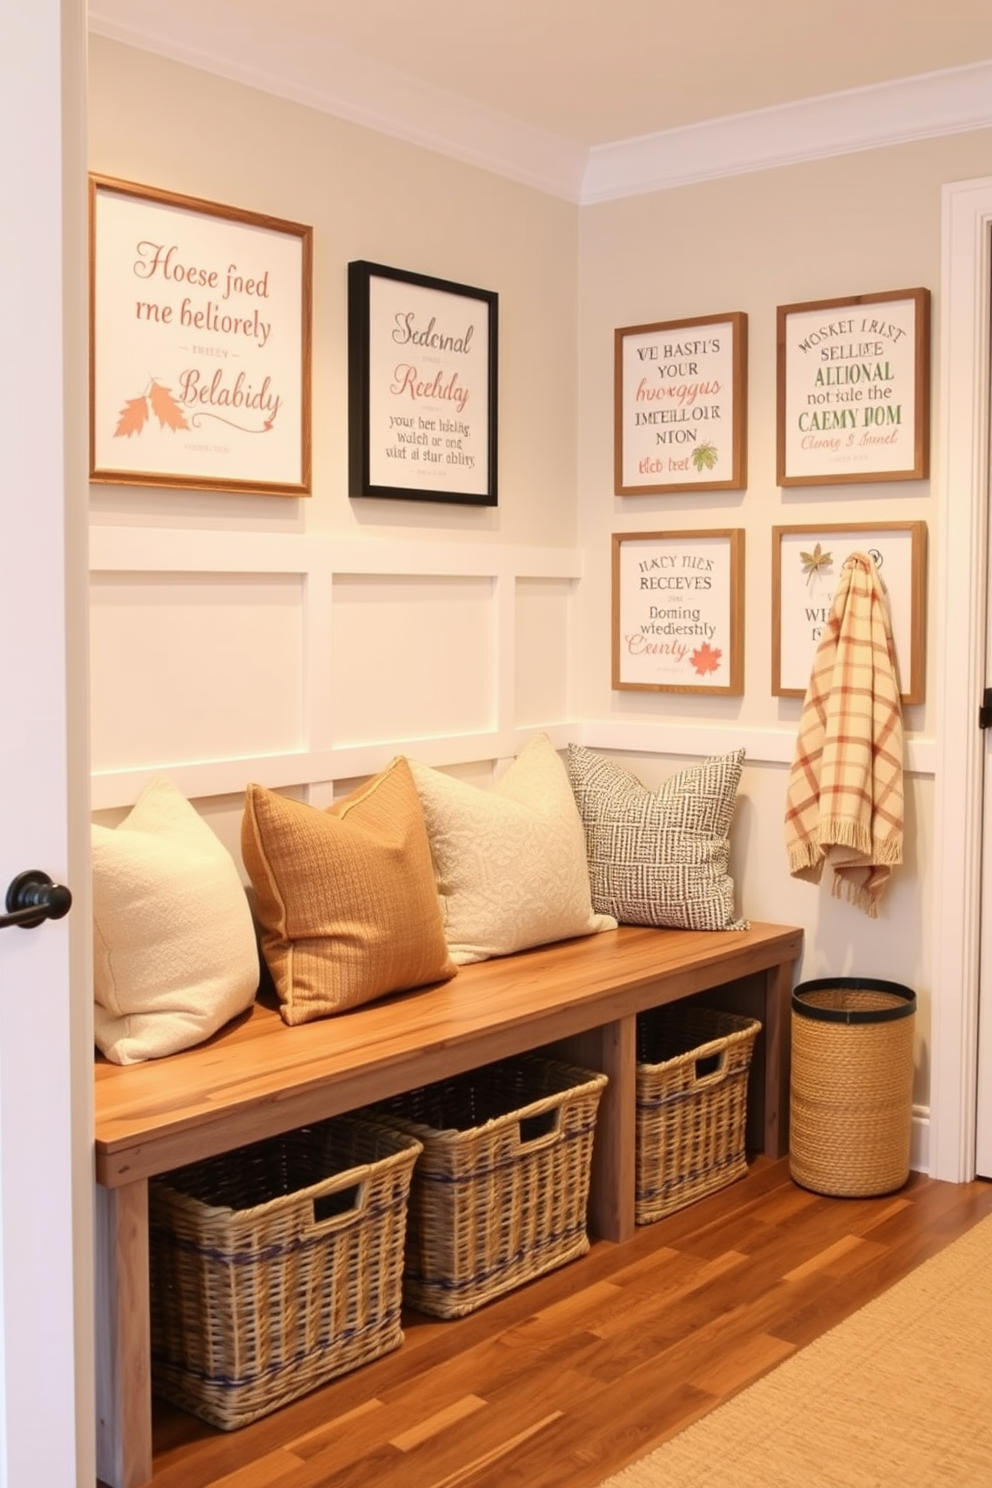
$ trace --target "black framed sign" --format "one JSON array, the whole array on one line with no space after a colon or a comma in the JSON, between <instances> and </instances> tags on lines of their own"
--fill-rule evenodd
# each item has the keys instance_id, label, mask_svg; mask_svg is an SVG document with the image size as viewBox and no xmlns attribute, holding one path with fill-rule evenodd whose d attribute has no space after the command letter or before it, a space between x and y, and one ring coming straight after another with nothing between
<instances>
[{"instance_id":1,"label":"black framed sign","mask_svg":"<svg viewBox=\"0 0 992 1488\"><path fill-rule=\"evenodd\" d=\"M491 506L497 505L497 439L498 295L494 292L360 260L349 264L349 472L351 496L385 497Z\"/></svg>"}]
</instances>

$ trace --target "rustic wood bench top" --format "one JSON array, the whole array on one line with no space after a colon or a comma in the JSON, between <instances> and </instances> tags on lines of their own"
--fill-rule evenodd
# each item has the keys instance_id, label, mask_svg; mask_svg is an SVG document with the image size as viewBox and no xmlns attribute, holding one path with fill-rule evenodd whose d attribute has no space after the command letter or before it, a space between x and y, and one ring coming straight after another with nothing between
<instances>
[{"instance_id":1,"label":"rustic wood bench top","mask_svg":"<svg viewBox=\"0 0 992 1488\"><path fill-rule=\"evenodd\" d=\"M96 1175L102 1185L115 1187L444 1077L612 1022L653 1006L796 959L803 933L792 927L756 924L747 932L695 932L628 927L463 967L452 981L387 999L294 1029L284 1025L275 1008L258 1000L248 1014L202 1045L165 1059L124 1067L101 1060L96 1065Z\"/></svg>"}]
</instances>

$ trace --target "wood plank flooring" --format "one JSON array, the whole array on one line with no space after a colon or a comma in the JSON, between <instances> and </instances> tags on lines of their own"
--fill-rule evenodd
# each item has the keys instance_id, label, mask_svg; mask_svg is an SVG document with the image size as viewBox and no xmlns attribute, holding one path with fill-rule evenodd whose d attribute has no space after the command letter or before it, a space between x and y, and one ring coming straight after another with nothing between
<instances>
[{"instance_id":1,"label":"wood plank flooring","mask_svg":"<svg viewBox=\"0 0 992 1488\"><path fill-rule=\"evenodd\" d=\"M788 1160L755 1159L744 1180L638 1233L623 1246L595 1241L588 1255L462 1320L444 1322L409 1313L402 1348L237 1432L223 1433L156 1401L154 1488L478 1488L591 1488L734 1394L843 1319L992 1211L992 1183L945 1184L914 1174L904 1190L883 1198L831 1200L802 1191L789 1179Z\"/></svg>"}]
</instances>

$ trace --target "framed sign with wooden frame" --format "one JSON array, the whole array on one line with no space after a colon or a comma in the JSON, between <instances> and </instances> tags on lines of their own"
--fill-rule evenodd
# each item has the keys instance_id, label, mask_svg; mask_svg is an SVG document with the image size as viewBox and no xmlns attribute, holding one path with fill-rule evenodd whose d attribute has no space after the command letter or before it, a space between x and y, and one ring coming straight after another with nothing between
<instances>
[{"instance_id":1,"label":"framed sign with wooden frame","mask_svg":"<svg viewBox=\"0 0 992 1488\"><path fill-rule=\"evenodd\" d=\"M774 696L803 697L808 686L816 650L830 615L843 563L854 552L864 552L873 558L888 594L891 628L896 655L901 699L905 705L924 702L925 690L926 524L922 521L820 524L773 527L772 544L772 692Z\"/></svg>"},{"instance_id":2,"label":"framed sign with wooden frame","mask_svg":"<svg viewBox=\"0 0 992 1488\"><path fill-rule=\"evenodd\" d=\"M777 477L780 487L923 479L929 474L930 348L930 291L916 288L780 306L777 312Z\"/></svg>"},{"instance_id":3,"label":"framed sign with wooden frame","mask_svg":"<svg viewBox=\"0 0 992 1488\"><path fill-rule=\"evenodd\" d=\"M743 624L744 530L738 529L613 534L612 548L612 686L617 689L739 695L743 692Z\"/></svg>"},{"instance_id":4,"label":"framed sign with wooden frame","mask_svg":"<svg viewBox=\"0 0 992 1488\"><path fill-rule=\"evenodd\" d=\"M349 473L351 497L367 496L497 506L497 439L498 295L494 292L363 261L349 263Z\"/></svg>"},{"instance_id":5,"label":"framed sign with wooden frame","mask_svg":"<svg viewBox=\"0 0 992 1488\"><path fill-rule=\"evenodd\" d=\"M614 454L616 495L628 495L741 490L746 486L746 405L747 317L742 311L724 314L619 328L615 332L614 369Z\"/></svg>"},{"instance_id":6,"label":"framed sign with wooden frame","mask_svg":"<svg viewBox=\"0 0 992 1488\"><path fill-rule=\"evenodd\" d=\"M311 344L312 230L310 226L94 174L90 178L90 477L94 482L299 496L311 494Z\"/></svg>"}]
</instances>

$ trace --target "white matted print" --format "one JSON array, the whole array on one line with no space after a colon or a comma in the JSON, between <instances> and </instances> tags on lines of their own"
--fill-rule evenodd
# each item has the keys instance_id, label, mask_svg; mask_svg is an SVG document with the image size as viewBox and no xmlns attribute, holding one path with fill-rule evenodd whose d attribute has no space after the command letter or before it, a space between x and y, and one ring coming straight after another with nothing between
<instances>
[{"instance_id":1,"label":"white matted print","mask_svg":"<svg viewBox=\"0 0 992 1488\"><path fill-rule=\"evenodd\" d=\"M614 440L615 492L620 495L743 489L746 484L746 396L747 316L740 311L727 314L620 328L615 331L614 370Z\"/></svg>"},{"instance_id":2,"label":"white matted print","mask_svg":"<svg viewBox=\"0 0 992 1488\"><path fill-rule=\"evenodd\" d=\"M776 696L805 696L817 649L831 611L844 562L854 552L866 553L873 559L888 595L890 623L896 655L901 699L905 704L924 701L925 679L924 674L926 523L916 521L907 523L823 524L773 528L772 694Z\"/></svg>"},{"instance_id":3,"label":"white matted print","mask_svg":"<svg viewBox=\"0 0 992 1488\"><path fill-rule=\"evenodd\" d=\"M309 227L128 182L90 176L90 235L91 479L96 482L228 490L280 495L307 495L310 491L310 336L312 235Z\"/></svg>"},{"instance_id":4,"label":"white matted print","mask_svg":"<svg viewBox=\"0 0 992 1488\"><path fill-rule=\"evenodd\" d=\"M726 530L614 534L612 560L613 594L612 686L616 688L739 695L743 690L743 602L744 530Z\"/></svg>"},{"instance_id":5,"label":"white matted print","mask_svg":"<svg viewBox=\"0 0 992 1488\"><path fill-rule=\"evenodd\" d=\"M777 307L777 478L781 486L921 479L929 474L929 327L930 293L918 288Z\"/></svg>"}]
</instances>

